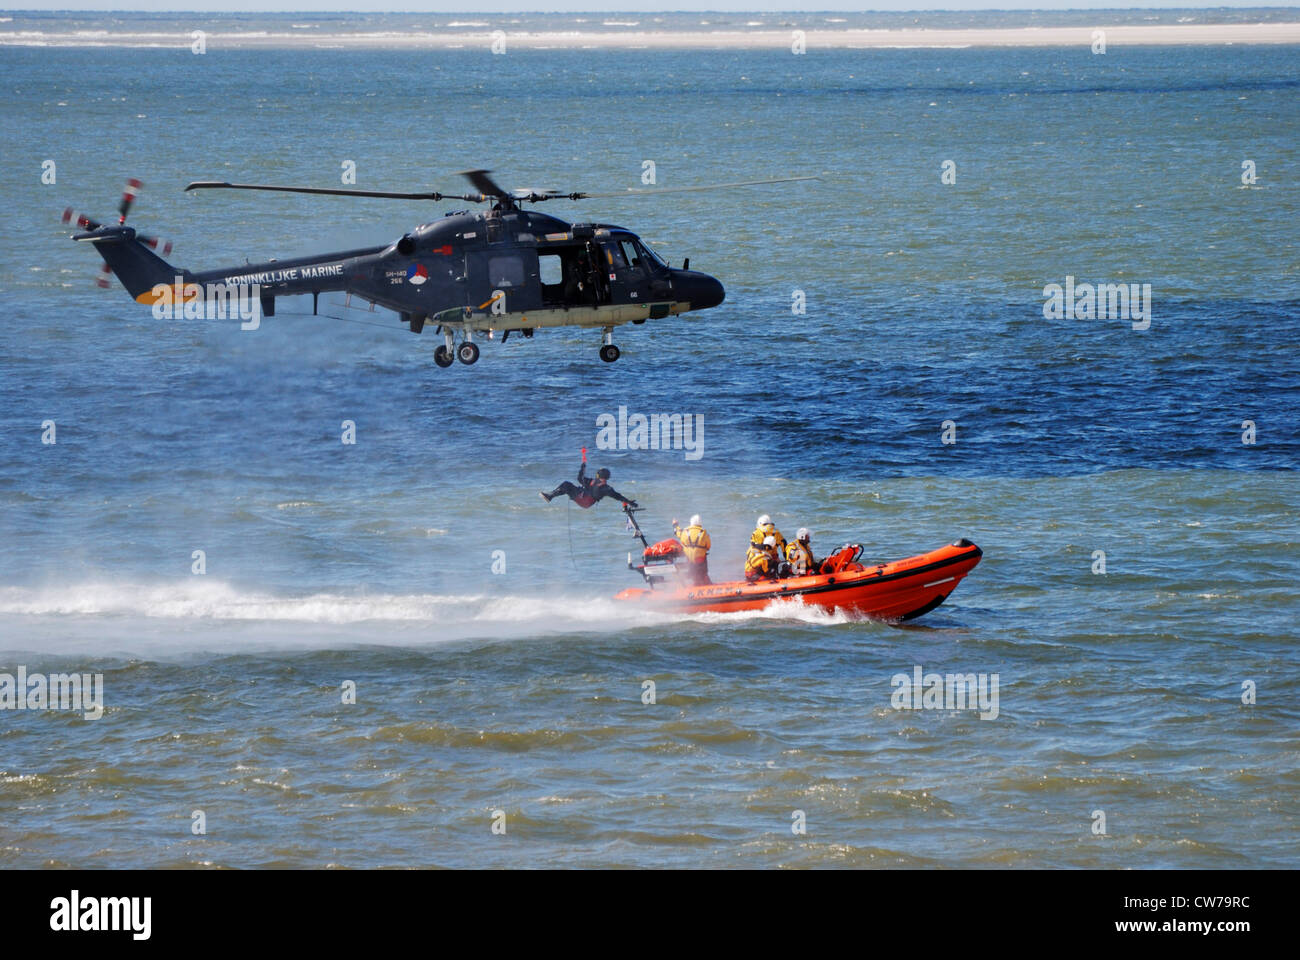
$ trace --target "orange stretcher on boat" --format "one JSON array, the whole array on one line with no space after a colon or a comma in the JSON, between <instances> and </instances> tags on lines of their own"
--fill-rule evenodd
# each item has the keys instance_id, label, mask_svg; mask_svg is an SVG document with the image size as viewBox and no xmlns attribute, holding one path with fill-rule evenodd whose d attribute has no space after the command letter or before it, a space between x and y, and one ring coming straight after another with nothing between
<instances>
[{"instance_id":1,"label":"orange stretcher on boat","mask_svg":"<svg viewBox=\"0 0 1300 960\"><path fill-rule=\"evenodd\" d=\"M860 563L862 547L853 543L842 547L820 565L818 574L753 581L739 580L697 586L671 580L654 570L676 570L681 558L669 540L645 547L640 564L634 564L629 556L629 568L640 571L647 586L623 590L614 599L685 612L730 612L761 609L776 601L793 600L832 611L842 610L883 620L902 621L916 618L938 607L981 560L983 550L965 538L952 544L908 558L885 563Z\"/></svg>"}]
</instances>

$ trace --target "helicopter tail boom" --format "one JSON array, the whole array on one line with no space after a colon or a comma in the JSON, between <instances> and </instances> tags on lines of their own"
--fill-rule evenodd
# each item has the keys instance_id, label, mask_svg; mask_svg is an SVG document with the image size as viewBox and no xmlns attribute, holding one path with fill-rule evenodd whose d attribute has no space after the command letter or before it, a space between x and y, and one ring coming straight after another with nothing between
<instances>
[{"instance_id":1,"label":"helicopter tail boom","mask_svg":"<svg viewBox=\"0 0 1300 960\"><path fill-rule=\"evenodd\" d=\"M102 226L90 232L77 235L73 239L92 243L110 271L116 276L133 298L142 303L153 303L155 299L154 288L160 285L172 286L178 276L184 277L186 272L173 266L155 253L137 237L134 229L126 226Z\"/></svg>"}]
</instances>

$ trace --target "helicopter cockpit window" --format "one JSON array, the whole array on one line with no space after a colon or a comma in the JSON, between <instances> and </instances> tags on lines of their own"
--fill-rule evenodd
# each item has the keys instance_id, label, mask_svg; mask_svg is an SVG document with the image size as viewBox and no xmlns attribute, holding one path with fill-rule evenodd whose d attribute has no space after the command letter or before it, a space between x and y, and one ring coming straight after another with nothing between
<instances>
[{"instance_id":1,"label":"helicopter cockpit window","mask_svg":"<svg viewBox=\"0 0 1300 960\"><path fill-rule=\"evenodd\" d=\"M621 240L617 242L616 246L620 248L625 262L634 268L643 268L642 260L639 249L635 243L629 240Z\"/></svg>"},{"instance_id":2,"label":"helicopter cockpit window","mask_svg":"<svg viewBox=\"0 0 1300 960\"><path fill-rule=\"evenodd\" d=\"M667 268L667 264L650 246L643 241L637 241L638 248L643 251L646 257L649 262L647 266L651 265L663 268Z\"/></svg>"},{"instance_id":3,"label":"helicopter cockpit window","mask_svg":"<svg viewBox=\"0 0 1300 960\"><path fill-rule=\"evenodd\" d=\"M489 282L496 287L518 286L524 284L524 266L522 258L515 256L496 256L490 258L488 266Z\"/></svg>"}]
</instances>

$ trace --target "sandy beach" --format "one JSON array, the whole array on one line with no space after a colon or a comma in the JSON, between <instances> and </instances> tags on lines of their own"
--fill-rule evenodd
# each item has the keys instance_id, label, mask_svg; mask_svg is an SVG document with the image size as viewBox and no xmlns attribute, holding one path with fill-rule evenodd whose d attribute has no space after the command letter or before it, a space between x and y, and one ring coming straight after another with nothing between
<instances>
[{"instance_id":1,"label":"sandy beach","mask_svg":"<svg viewBox=\"0 0 1300 960\"><path fill-rule=\"evenodd\" d=\"M1265 43L1273 44L1300 43L1300 22L1284 24L1255 24L1118 26L1108 27L1103 23L1092 29L1068 27L999 29L899 30L820 29L803 31L806 48L992 47L997 46L1091 46L1094 29L1104 30L1107 45L1183 45ZM626 33L555 33L513 34L506 31L506 43L529 48L586 46L640 48L784 48L793 45L794 29L784 30L669 32L630 31ZM474 42L491 43L490 33L472 38L460 35L453 42L468 44ZM409 40L418 46L422 38L414 37Z\"/></svg>"},{"instance_id":2,"label":"sandy beach","mask_svg":"<svg viewBox=\"0 0 1300 960\"><path fill-rule=\"evenodd\" d=\"M1300 44L1300 23L1120 25L1109 26L1102 20L1091 28L1069 27L962 29L815 29L802 31L805 49L883 48L1052 47L1091 46L1096 30L1104 31L1106 46L1266 44ZM627 49L778 49L792 47L798 27L784 29L668 31L625 30L530 32L504 30L506 47L534 49L622 48ZM207 34L208 45L230 48L270 47L365 48L453 48L490 47L500 34L478 27L472 31L330 33L312 36L301 33L212 31ZM0 32L0 46L97 46L189 47L191 37L168 32L26 31ZM201 18L195 17L195 29L203 29Z\"/></svg>"}]
</instances>

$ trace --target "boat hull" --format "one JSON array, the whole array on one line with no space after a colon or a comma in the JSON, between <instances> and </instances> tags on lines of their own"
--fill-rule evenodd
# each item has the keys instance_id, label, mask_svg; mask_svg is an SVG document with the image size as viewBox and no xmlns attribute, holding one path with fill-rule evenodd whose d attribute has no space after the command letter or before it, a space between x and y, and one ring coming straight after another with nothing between
<instances>
[{"instance_id":1,"label":"boat hull","mask_svg":"<svg viewBox=\"0 0 1300 960\"><path fill-rule=\"evenodd\" d=\"M761 609L776 601L795 600L830 611L841 610L882 620L901 621L916 618L940 605L981 559L983 550L969 541L963 540L932 551L890 563L862 565L836 573L751 582L741 580L689 587L629 588L616 595L615 599L684 612L731 612Z\"/></svg>"}]
</instances>

